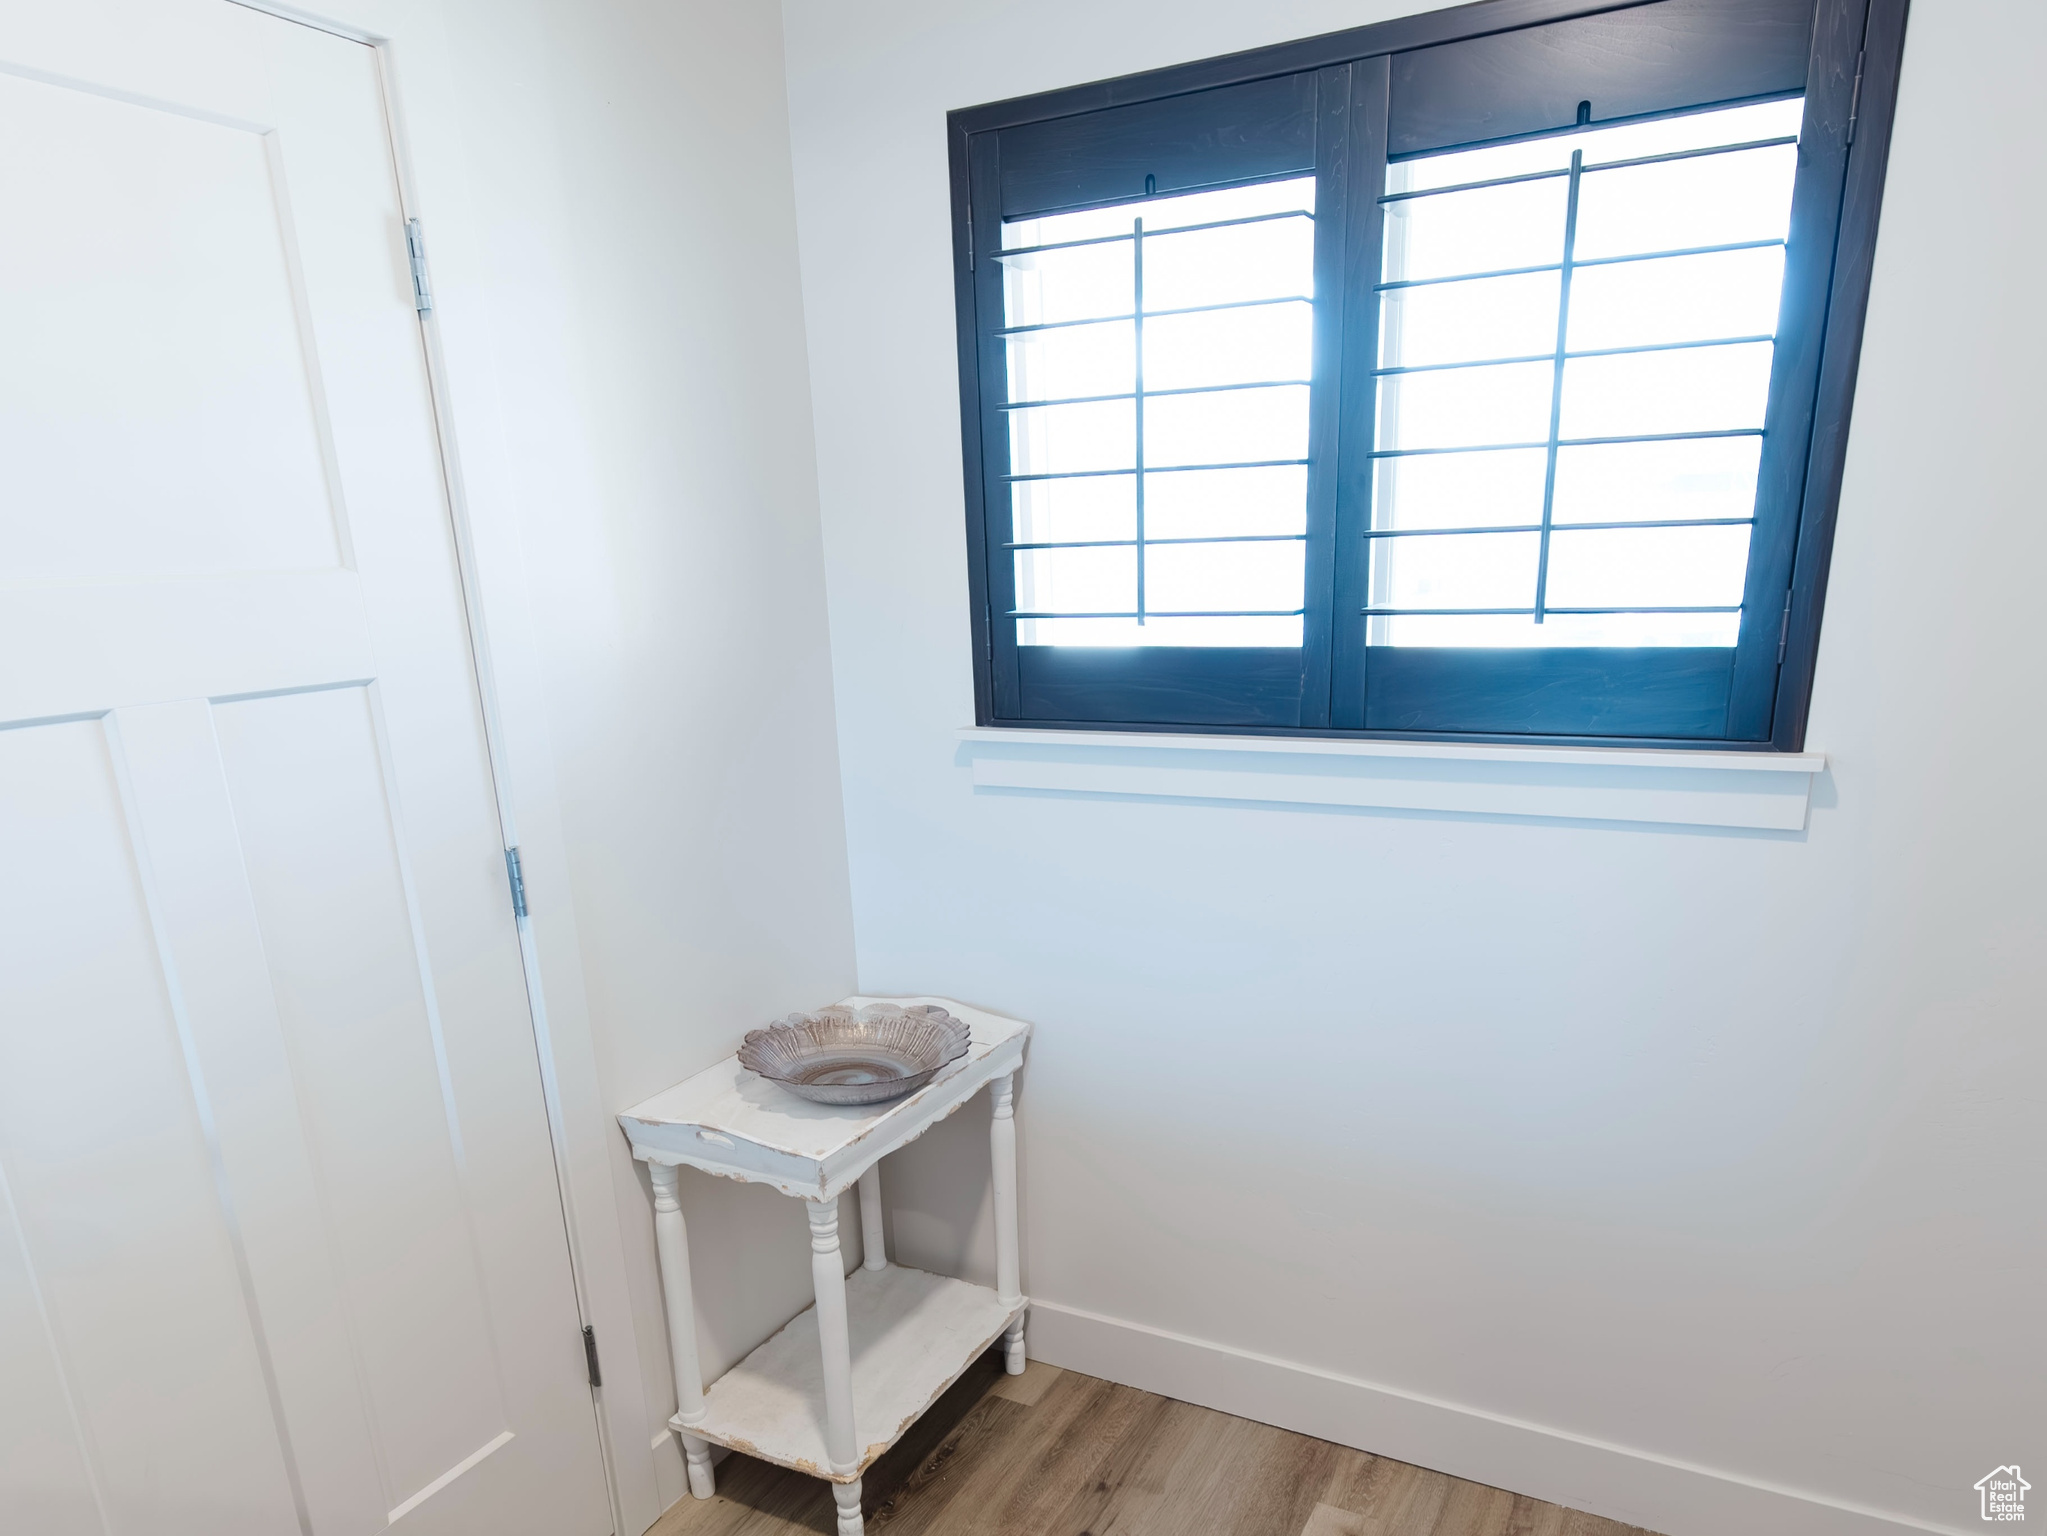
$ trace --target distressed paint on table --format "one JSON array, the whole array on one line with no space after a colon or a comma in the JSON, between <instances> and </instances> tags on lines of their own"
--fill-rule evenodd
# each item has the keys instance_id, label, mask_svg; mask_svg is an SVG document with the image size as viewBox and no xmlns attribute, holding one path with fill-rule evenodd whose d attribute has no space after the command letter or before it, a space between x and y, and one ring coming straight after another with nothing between
<instances>
[{"instance_id":1,"label":"distressed paint on table","mask_svg":"<svg viewBox=\"0 0 2047 1536\"><path fill-rule=\"evenodd\" d=\"M653 1163L682 1164L738 1181L767 1183L786 1194L812 1200L834 1199L868 1168L952 1114L985 1085L1020 1066L1030 1025L947 999L926 997L884 998L856 996L842 1005L936 1003L970 1026L968 1055L942 1070L920 1090L900 1100L874 1106L828 1106L804 1100L739 1065L736 1054L625 1111L619 1119L639 1159Z\"/></svg>"},{"instance_id":2,"label":"distressed paint on table","mask_svg":"<svg viewBox=\"0 0 2047 1536\"><path fill-rule=\"evenodd\" d=\"M1011 1324L1022 1304L1006 1305L984 1287L891 1263L878 1271L856 1270L845 1281L850 1337L857 1465L848 1473L834 1472L814 1406L823 1395L817 1310L808 1309L725 1374L704 1395L706 1413L693 1432L714 1443L809 1475L842 1482L856 1480L979 1356L995 1345Z\"/></svg>"},{"instance_id":3,"label":"distressed paint on table","mask_svg":"<svg viewBox=\"0 0 2047 1536\"><path fill-rule=\"evenodd\" d=\"M728 1058L619 1116L637 1158L648 1163L678 1407L669 1424L682 1438L691 1493L702 1501L716 1492L709 1448L714 1442L826 1480L832 1488L838 1536L861 1536L861 1477L998 1337L1008 1373L1024 1372L1027 1301L1020 1286L1013 1075L1021 1065L1031 1026L944 998L860 998L845 999L851 1008L877 1001L938 1004L969 1025L970 1050L915 1093L883 1106L828 1106L801 1099ZM704 1391L698 1357L686 1227L678 1194L678 1168L685 1165L738 1181L764 1183L807 1203L816 1303ZM953 1113L984 1086L991 1093L991 1185L996 1218L997 1286L991 1289L886 1263L878 1162ZM861 1269L846 1277L838 1232L838 1196L857 1183L865 1254Z\"/></svg>"}]
</instances>

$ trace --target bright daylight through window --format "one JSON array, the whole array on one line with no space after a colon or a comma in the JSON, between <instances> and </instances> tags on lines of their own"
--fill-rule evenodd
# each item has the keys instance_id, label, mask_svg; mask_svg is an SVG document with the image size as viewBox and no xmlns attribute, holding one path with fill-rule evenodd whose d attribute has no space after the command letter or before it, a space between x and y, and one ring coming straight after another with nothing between
<instances>
[{"instance_id":1,"label":"bright daylight through window","mask_svg":"<svg viewBox=\"0 0 2047 1536\"><path fill-rule=\"evenodd\" d=\"M1371 644L1451 646L1733 646L1737 640L1803 102L1794 99L1402 162L1388 167L1369 634Z\"/></svg>"},{"instance_id":2,"label":"bright daylight through window","mask_svg":"<svg viewBox=\"0 0 2047 1536\"><path fill-rule=\"evenodd\" d=\"M1301 644L1311 339L1313 178L1296 179L1006 223L1003 255L1019 642L1025 645L1297 646Z\"/></svg>"},{"instance_id":3,"label":"bright daylight through window","mask_svg":"<svg viewBox=\"0 0 2047 1536\"><path fill-rule=\"evenodd\" d=\"M1484 0L1271 48L954 112L948 118L977 723L1796 749L1803 745L1896 82L1888 50L1897 0Z\"/></svg>"}]
</instances>

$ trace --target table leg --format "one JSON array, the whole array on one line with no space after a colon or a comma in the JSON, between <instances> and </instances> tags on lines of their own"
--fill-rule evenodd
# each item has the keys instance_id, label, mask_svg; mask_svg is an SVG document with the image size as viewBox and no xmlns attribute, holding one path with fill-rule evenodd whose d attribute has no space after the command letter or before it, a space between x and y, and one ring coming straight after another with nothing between
<instances>
[{"instance_id":1,"label":"table leg","mask_svg":"<svg viewBox=\"0 0 2047 1536\"><path fill-rule=\"evenodd\" d=\"M1014 1074L1005 1074L992 1080L991 1158L994 1205L998 1299L1012 1307L1022 1300L1020 1281L1014 1112ZM1008 1374L1022 1374L1025 1369L1024 1319L1021 1313L1004 1333L1005 1365Z\"/></svg>"},{"instance_id":2,"label":"table leg","mask_svg":"<svg viewBox=\"0 0 2047 1536\"><path fill-rule=\"evenodd\" d=\"M811 1236L813 1276L822 1364L826 1415L826 1449L834 1475L852 1472L858 1464L845 1281L838 1235L838 1200L807 1201ZM861 1536L860 1480L833 1484L838 1536Z\"/></svg>"},{"instance_id":3,"label":"table leg","mask_svg":"<svg viewBox=\"0 0 2047 1536\"><path fill-rule=\"evenodd\" d=\"M708 1442L687 1432L687 1426L703 1423L705 1412L696 1337L686 1229L678 1198L678 1167L650 1162L649 1172L653 1188L656 1241L678 1404L676 1419L687 1463L690 1491L698 1499L710 1499L715 1491Z\"/></svg>"},{"instance_id":4,"label":"table leg","mask_svg":"<svg viewBox=\"0 0 2047 1536\"><path fill-rule=\"evenodd\" d=\"M880 1176L878 1163L862 1174L858 1182L863 1244L863 1269L874 1272L884 1269L887 1263L883 1233Z\"/></svg>"}]
</instances>

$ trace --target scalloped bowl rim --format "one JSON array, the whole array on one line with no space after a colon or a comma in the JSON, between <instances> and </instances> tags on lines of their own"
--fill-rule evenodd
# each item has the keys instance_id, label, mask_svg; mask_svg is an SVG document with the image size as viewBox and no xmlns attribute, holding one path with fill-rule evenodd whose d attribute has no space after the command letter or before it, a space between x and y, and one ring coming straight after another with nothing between
<instances>
[{"instance_id":1,"label":"scalloped bowl rim","mask_svg":"<svg viewBox=\"0 0 2047 1536\"><path fill-rule=\"evenodd\" d=\"M965 1021L941 1009L869 1006L857 1011L836 1006L792 1015L747 1032L737 1056L741 1065L764 1079L814 1102L858 1104L905 1096L970 1052L972 1031ZM820 1083L790 1074L806 1058L813 1060L839 1054L868 1054L857 1049L866 1042L854 1034L839 1051L817 1046L817 1026L839 1023L856 1028L913 1023L929 1025L939 1051L935 1058L913 1070L853 1083ZM902 1063L900 1052L875 1053L891 1066ZM768 1042L787 1042L797 1050L775 1050Z\"/></svg>"}]
</instances>

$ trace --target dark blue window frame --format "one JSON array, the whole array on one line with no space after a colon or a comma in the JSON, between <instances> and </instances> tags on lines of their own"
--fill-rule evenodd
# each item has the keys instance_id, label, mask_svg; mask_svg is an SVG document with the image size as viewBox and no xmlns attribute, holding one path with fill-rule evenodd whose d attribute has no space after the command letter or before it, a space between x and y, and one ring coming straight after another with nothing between
<instances>
[{"instance_id":1,"label":"dark blue window frame","mask_svg":"<svg viewBox=\"0 0 2047 1536\"><path fill-rule=\"evenodd\" d=\"M1571 0L1492 0L1207 62L952 113L949 119L977 721L996 725L1801 749L1904 31L1905 0L1644 0L1627 6ZM1381 201L1388 158L1802 92L1806 101L1740 636L1730 648L1443 649L1365 645ZM989 258L1005 219L1136 200L1142 196L1306 174L1317 178L1304 645L1294 648L1063 647L1016 644L1000 265Z\"/></svg>"}]
</instances>

